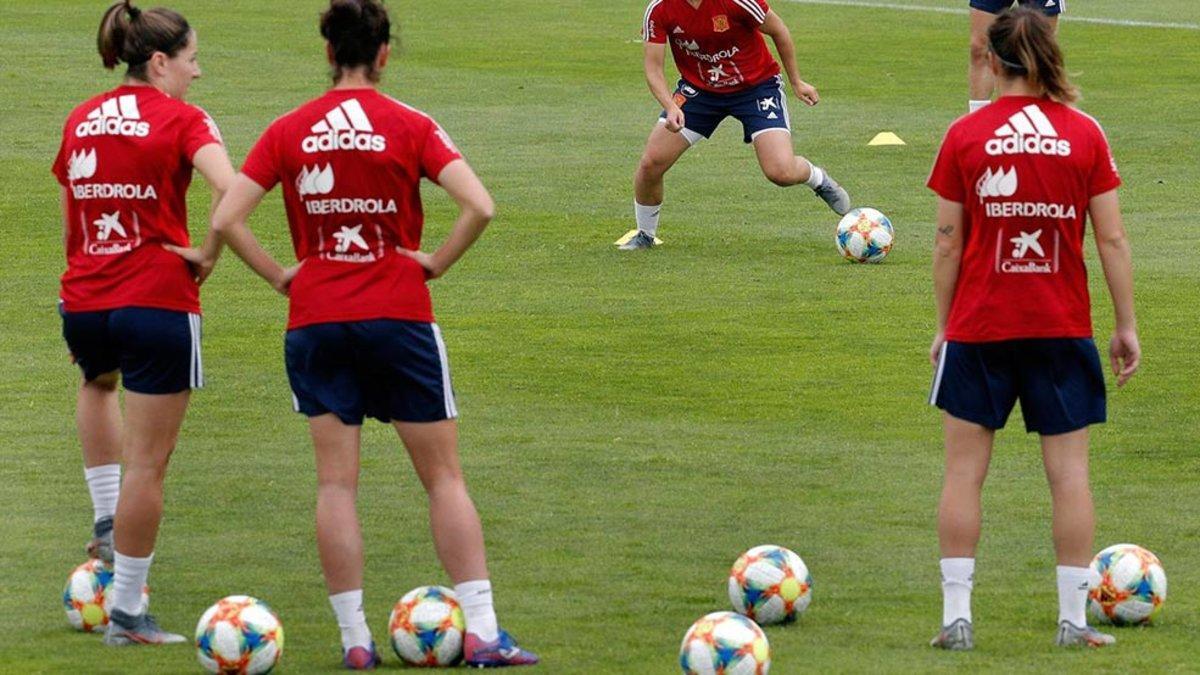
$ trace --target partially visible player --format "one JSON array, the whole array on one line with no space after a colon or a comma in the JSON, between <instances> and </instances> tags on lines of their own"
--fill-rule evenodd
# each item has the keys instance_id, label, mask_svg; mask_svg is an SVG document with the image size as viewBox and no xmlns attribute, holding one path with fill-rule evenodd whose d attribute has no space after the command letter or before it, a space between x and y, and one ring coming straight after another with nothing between
<instances>
[{"instance_id":1,"label":"partially visible player","mask_svg":"<svg viewBox=\"0 0 1200 675\"><path fill-rule=\"evenodd\" d=\"M1058 16L1065 10L1066 0L970 0L970 49L969 82L969 112L973 112L989 104L995 87L995 79L990 68L988 58L988 31L998 14L1016 4L1038 8L1047 16L1053 27L1057 28Z\"/></svg>"},{"instance_id":2,"label":"partially visible player","mask_svg":"<svg viewBox=\"0 0 1200 675\"><path fill-rule=\"evenodd\" d=\"M1067 77L1051 23L1035 9L1021 8L1002 13L989 31L989 62L1002 94L996 102L955 122L948 130L928 183L939 196L933 271L939 328L930 349L936 372L930 402L943 410L946 468L938 519L944 596L943 629L931 644L946 649L971 649L974 643L970 600L981 521L980 497L997 429L1001 429L1019 399L1026 430L1040 435L1042 455L1052 497L1059 607L1057 645L1101 647L1115 640L1087 626L1085 615L1093 547L1094 515L1088 475L1089 426L1106 421L1106 387L1093 333L1083 246L1089 215L1115 313L1115 329L1108 351L1117 386L1123 386L1139 367L1140 351L1134 308L1131 256L1116 192L1121 182L1108 142L1098 122L1071 106L1078 93Z\"/></svg>"},{"instance_id":3,"label":"partially visible player","mask_svg":"<svg viewBox=\"0 0 1200 675\"><path fill-rule=\"evenodd\" d=\"M331 603L342 635L343 663L349 669L372 669L380 661L363 610L363 545L356 512L361 426L366 416L394 425L428 494L435 548L452 581L466 620L464 654L467 665L492 667L536 664L538 659L497 626L480 520L465 485L457 453L457 413L445 345L433 315L427 280L442 277L478 238L494 214L493 200L443 129L431 117L379 92L376 85L390 55L390 20L379 0L333 0L319 22L335 77L332 90L274 121L255 145L214 219L214 225L233 250L256 272L291 299L285 359L297 411L308 417L317 463L317 543ZM285 270L260 247L245 222L269 189L281 184L298 265ZM424 177L442 187L461 209L447 241L434 253L419 252L424 220L419 184ZM214 251L188 251L206 265Z\"/></svg>"},{"instance_id":4,"label":"partially visible player","mask_svg":"<svg viewBox=\"0 0 1200 675\"><path fill-rule=\"evenodd\" d=\"M821 100L816 89L800 78L792 37L786 25L764 0L651 0L646 10L643 25L645 77L651 92L663 109L657 126L651 133L634 177L636 233L620 247L625 251L653 247L664 196L663 177L686 150L711 135L726 117L735 117L742 125L744 143L753 144L761 170L769 181L784 187L805 183L840 216L850 210L850 197L825 171L793 152L787 96L779 64L768 49L763 35L772 37L793 92L805 105L814 106ZM664 72L665 55L668 42L681 78L673 94L668 87Z\"/></svg>"},{"instance_id":5,"label":"partially visible player","mask_svg":"<svg viewBox=\"0 0 1200 675\"><path fill-rule=\"evenodd\" d=\"M62 277L60 307L65 341L84 378L77 397L76 420L95 517L90 554L115 563L114 600L106 644L179 643L185 638L162 631L139 603L152 559L163 503L163 479L193 389L203 386L199 285L212 269L192 267L168 248L188 246L186 194L196 167L210 184L215 204L235 176L215 124L202 109L182 102L193 80L199 77L196 34L181 15L164 7L143 11L126 1L113 4L103 16L97 43L105 68L128 65L122 85L85 101L68 116L53 172L62 186L61 198L67 268ZM117 387L119 380L126 390L123 419ZM126 472L121 485L121 460Z\"/></svg>"}]
</instances>

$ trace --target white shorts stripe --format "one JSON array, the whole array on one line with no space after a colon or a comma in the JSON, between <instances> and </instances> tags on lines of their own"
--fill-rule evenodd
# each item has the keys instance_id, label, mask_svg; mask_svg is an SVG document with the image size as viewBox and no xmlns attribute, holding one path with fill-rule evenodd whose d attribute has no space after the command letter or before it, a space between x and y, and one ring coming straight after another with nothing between
<instances>
[{"instance_id":1,"label":"white shorts stripe","mask_svg":"<svg viewBox=\"0 0 1200 675\"><path fill-rule=\"evenodd\" d=\"M734 2L744 9L749 14L760 24L764 22L766 17L765 12L756 4L755 0L734 0Z\"/></svg>"},{"instance_id":2,"label":"white shorts stripe","mask_svg":"<svg viewBox=\"0 0 1200 675\"><path fill-rule=\"evenodd\" d=\"M938 361L930 397L929 404L936 406L939 392L944 373L948 343L944 342L939 353Z\"/></svg>"},{"instance_id":3,"label":"white shorts stripe","mask_svg":"<svg viewBox=\"0 0 1200 675\"><path fill-rule=\"evenodd\" d=\"M788 107L788 102L787 93L784 88L783 84L782 77L779 77L780 81L779 90L779 95L785 123L789 131L791 130L790 115Z\"/></svg>"},{"instance_id":4,"label":"white shorts stripe","mask_svg":"<svg viewBox=\"0 0 1200 675\"><path fill-rule=\"evenodd\" d=\"M453 391L447 352L440 328L436 323L431 324L438 351L442 374L442 381L444 396L446 414L447 418L456 418L458 413L454 396Z\"/></svg>"}]
</instances>

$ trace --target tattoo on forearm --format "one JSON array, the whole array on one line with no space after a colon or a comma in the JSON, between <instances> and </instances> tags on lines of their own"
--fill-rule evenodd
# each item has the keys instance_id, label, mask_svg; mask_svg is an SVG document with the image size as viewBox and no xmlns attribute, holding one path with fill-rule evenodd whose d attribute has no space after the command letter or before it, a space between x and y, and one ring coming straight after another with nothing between
<instances>
[{"instance_id":1,"label":"tattoo on forearm","mask_svg":"<svg viewBox=\"0 0 1200 675\"><path fill-rule=\"evenodd\" d=\"M938 232L945 236L951 236L956 228L952 225L944 225L938 228Z\"/></svg>"}]
</instances>

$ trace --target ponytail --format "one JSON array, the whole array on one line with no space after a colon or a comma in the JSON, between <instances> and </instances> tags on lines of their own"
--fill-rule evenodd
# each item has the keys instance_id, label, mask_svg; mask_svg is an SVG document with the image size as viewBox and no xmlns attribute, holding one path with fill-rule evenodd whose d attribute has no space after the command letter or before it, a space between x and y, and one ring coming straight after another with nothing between
<instances>
[{"instance_id":1,"label":"ponytail","mask_svg":"<svg viewBox=\"0 0 1200 675\"><path fill-rule=\"evenodd\" d=\"M97 45L104 67L111 70L124 61L127 66L127 76L144 80L146 76L146 64L157 51L172 57L187 45L191 36L191 28L184 17L171 9L155 8L144 12L132 4L131 0L123 0L112 5L103 15L97 35Z\"/></svg>"},{"instance_id":2,"label":"ponytail","mask_svg":"<svg viewBox=\"0 0 1200 675\"><path fill-rule=\"evenodd\" d=\"M1022 6L1002 13L992 25L988 34L990 48L1002 65L1005 76L1012 78L1022 78L1041 94L1062 103L1072 103L1079 99L1078 89L1070 82L1065 70L1063 55L1054 34L1054 28L1040 11Z\"/></svg>"}]
</instances>

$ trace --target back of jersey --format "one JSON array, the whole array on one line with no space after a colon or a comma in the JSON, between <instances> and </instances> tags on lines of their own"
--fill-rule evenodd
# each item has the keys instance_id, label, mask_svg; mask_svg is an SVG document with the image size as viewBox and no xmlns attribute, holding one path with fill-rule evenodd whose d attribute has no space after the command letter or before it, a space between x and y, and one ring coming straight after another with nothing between
<instances>
[{"instance_id":1,"label":"back of jersey","mask_svg":"<svg viewBox=\"0 0 1200 675\"><path fill-rule=\"evenodd\" d=\"M273 122L249 154L242 172L266 190L281 182L296 258L304 263L290 288L291 307L289 329L317 323L379 319L433 321L433 315L423 269L410 258L396 253L396 248L419 249L424 219L419 187L421 178L435 180L449 162L462 158L447 135L429 116L370 89L334 89Z\"/></svg>"}]
</instances>

